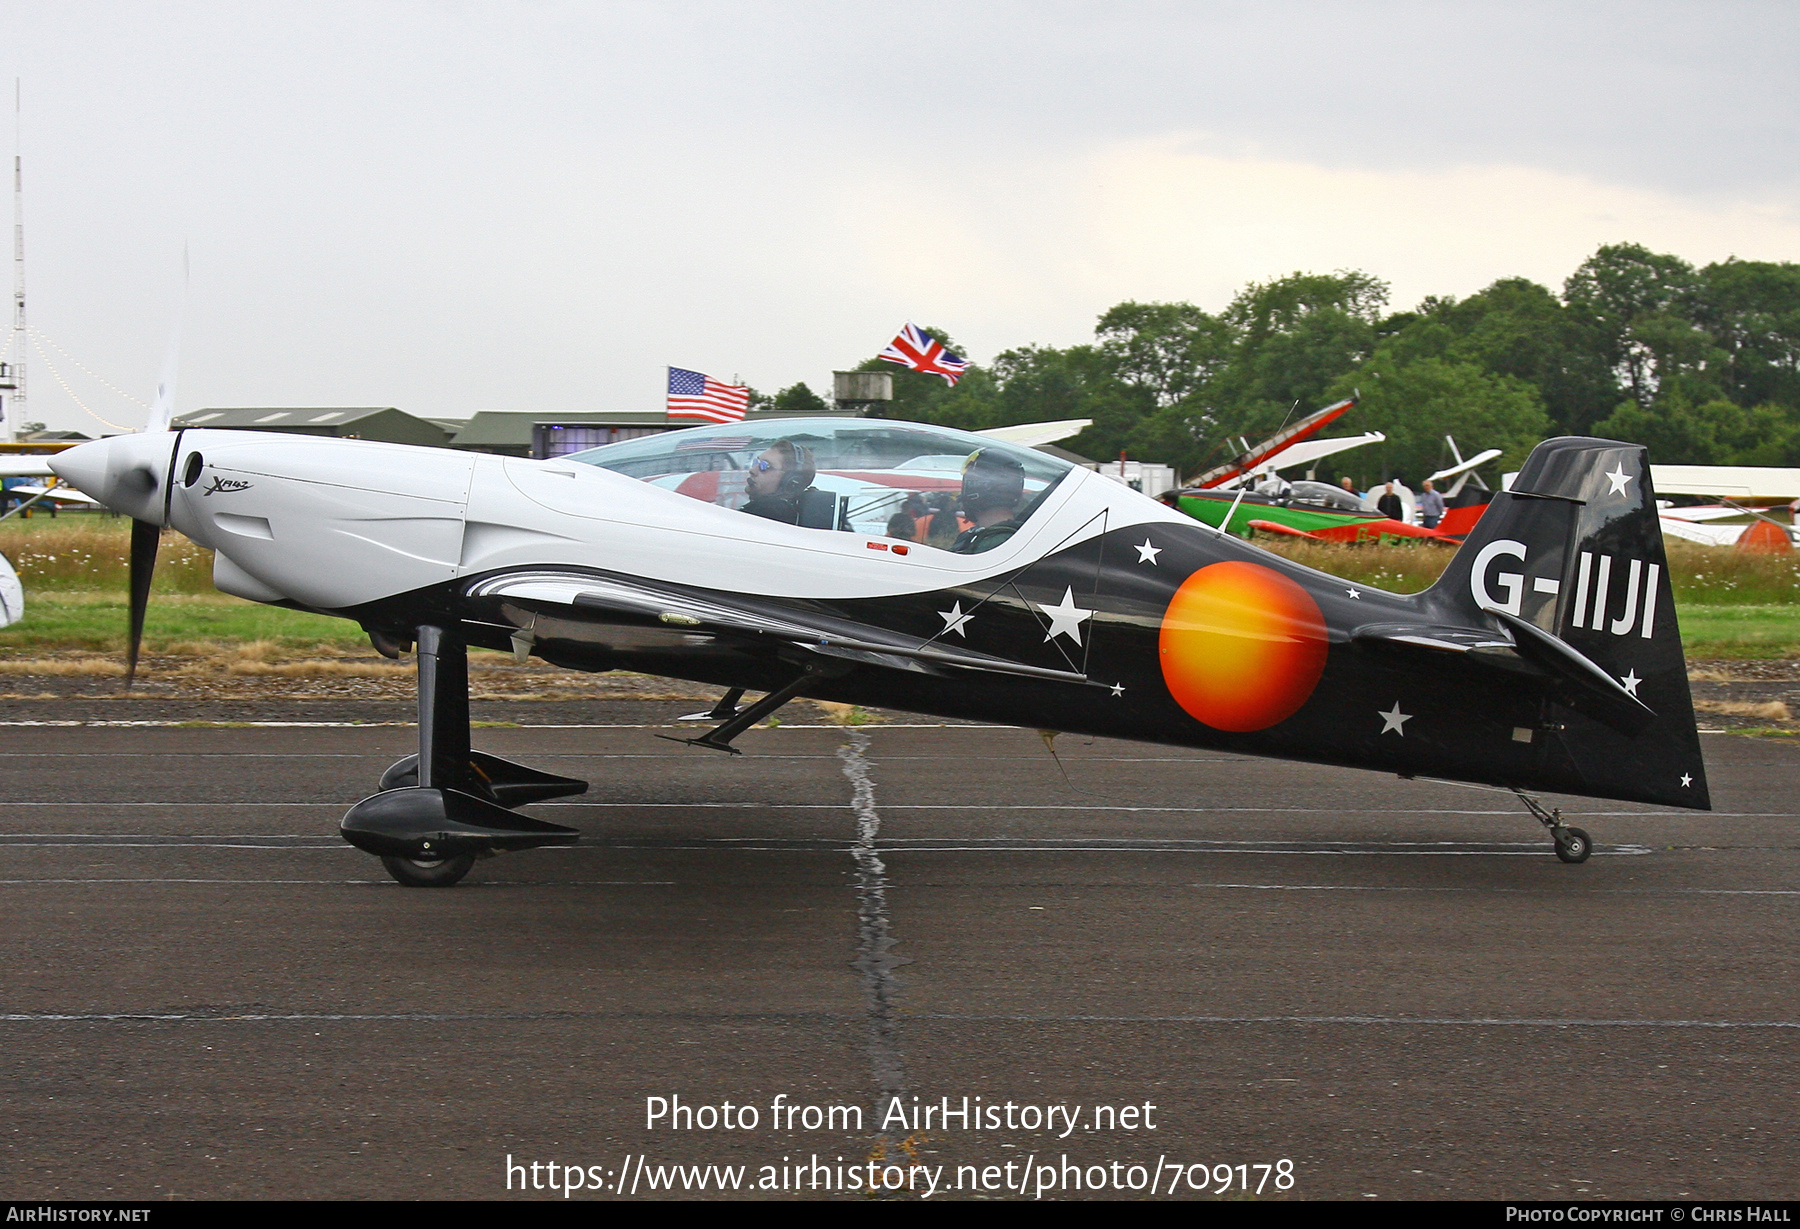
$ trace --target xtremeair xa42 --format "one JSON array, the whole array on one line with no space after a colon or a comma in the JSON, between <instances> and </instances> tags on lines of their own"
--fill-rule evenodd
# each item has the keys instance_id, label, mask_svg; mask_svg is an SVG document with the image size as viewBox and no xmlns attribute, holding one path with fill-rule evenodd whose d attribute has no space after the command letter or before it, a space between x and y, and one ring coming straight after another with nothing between
<instances>
[{"instance_id":1,"label":"xtremeair xa42","mask_svg":"<svg viewBox=\"0 0 1800 1229\"><path fill-rule=\"evenodd\" d=\"M417 648L420 752L394 765L343 821L342 834L411 885L454 884L479 855L574 841L575 832L516 810L588 786L472 750L465 649L476 645L583 671L627 669L730 688L695 745L735 753L733 738L797 697L1492 785L1517 791L1568 863L1588 858L1590 838L1536 801L1537 790L1705 809L1710 805L1645 449L1603 439L1557 438L1538 445L1509 491L1498 494L1439 581L1420 595L1393 595L1311 570L1218 532L1098 474L976 434L882 420L814 418L693 427L547 461L294 435L190 429L119 436L66 450L51 463L60 477L133 520L131 638L135 663L158 534L169 526L214 551L216 586L243 598L355 620L390 657Z\"/></svg>"}]
</instances>

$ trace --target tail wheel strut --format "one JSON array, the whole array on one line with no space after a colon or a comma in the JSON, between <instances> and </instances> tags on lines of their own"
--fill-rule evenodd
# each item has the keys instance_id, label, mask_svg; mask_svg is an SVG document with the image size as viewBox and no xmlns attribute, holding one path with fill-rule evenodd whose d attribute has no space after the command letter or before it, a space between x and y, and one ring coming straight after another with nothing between
<instances>
[{"instance_id":1,"label":"tail wheel strut","mask_svg":"<svg viewBox=\"0 0 1800 1229\"><path fill-rule=\"evenodd\" d=\"M1514 786L1513 791L1534 817L1548 829L1552 838L1557 858L1568 865L1586 862L1593 852L1593 841L1585 830L1565 824L1560 809L1546 810L1537 798Z\"/></svg>"}]
</instances>

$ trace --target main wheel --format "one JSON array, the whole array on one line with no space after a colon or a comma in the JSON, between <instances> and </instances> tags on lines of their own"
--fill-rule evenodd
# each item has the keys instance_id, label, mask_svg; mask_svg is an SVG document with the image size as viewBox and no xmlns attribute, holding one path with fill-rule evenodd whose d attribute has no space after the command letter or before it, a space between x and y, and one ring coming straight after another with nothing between
<instances>
[{"instance_id":1,"label":"main wheel","mask_svg":"<svg viewBox=\"0 0 1800 1229\"><path fill-rule=\"evenodd\" d=\"M475 854L465 854L456 857L434 860L422 860L388 856L381 857L381 862L393 878L406 887L450 887L460 882L473 866L476 859Z\"/></svg>"},{"instance_id":2,"label":"main wheel","mask_svg":"<svg viewBox=\"0 0 1800 1229\"><path fill-rule=\"evenodd\" d=\"M1555 851L1558 858L1565 863L1578 864L1586 861L1591 855L1593 848L1590 836L1583 829L1572 827L1560 829L1555 838Z\"/></svg>"}]
</instances>

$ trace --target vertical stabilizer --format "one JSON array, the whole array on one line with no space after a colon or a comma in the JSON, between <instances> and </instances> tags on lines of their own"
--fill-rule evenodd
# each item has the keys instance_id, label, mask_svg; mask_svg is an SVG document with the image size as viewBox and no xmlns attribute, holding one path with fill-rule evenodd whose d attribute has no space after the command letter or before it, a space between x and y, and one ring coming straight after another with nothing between
<instances>
[{"instance_id":1,"label":"vertical stabilizer","mask_svg":"<svg viewBox=\"0 0 1800 1229\"><path fill-rule=\"evenodd\" d=\"M1509 626L1522 656L1541 665L1554 677L1546 699L1544 765L1583 780L1594 794L1707 809L1710 805L1659 518L1643 446L1592 438L1564 437L1538 445L1508 492L1498 493L1426 601L1444 618L1466 622L1483 610L1503 626L1519 619L1529 627Z\"/></svg>"}]
</instances>

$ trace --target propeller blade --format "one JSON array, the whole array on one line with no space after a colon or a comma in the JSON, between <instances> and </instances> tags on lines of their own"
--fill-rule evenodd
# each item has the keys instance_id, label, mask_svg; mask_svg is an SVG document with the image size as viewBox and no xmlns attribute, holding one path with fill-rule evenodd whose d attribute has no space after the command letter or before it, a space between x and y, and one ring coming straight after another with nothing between
<instances>
[{"instance_id":1,"label":"propeller blade","mask_svg":"<svg viewBox=\"0 0 1800 1229\"><path fill-rule=\"evenodd\" d=\"M125 689L129 690L133 683L139 658L151 583L161 530L157 524L133 518L132 522L129 561L129 627L128 666Z\"/></svg>"},{"instance_id":2,"label":"propeller blade","mask_svg":"<svg viewBox=\"0 0 1800 1229\"><path fill-rule=\"evenodd\" d=\"M182 294L176 312L155 399L144 427L145 432L162 432L170 430L174 409L175 388L178 372L182 324L185 310L189 278L188 250L184 244Z\"/></svg>"}]
</instances>

